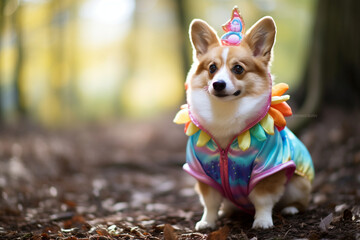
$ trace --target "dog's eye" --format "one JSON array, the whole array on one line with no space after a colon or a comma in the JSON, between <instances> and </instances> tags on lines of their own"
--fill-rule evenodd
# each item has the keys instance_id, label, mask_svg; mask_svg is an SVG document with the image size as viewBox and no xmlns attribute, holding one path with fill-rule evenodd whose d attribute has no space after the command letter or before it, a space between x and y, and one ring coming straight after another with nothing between
<instances>
[{"instance_id":1,"label":"dog's eye","mask_svg":"<svg viewBox=\"0 0 360 240\"><path fill-rule=\"evenodd\" d=\"M232 72L236 74L240 74L243 73L244 70L242 66L240 65L236 65L232 68Z\"/></svg>"},{"instance_id":2,"label":"dog's eye","mask_svg":"<svg viewBox=\"0 0 360 240\"><path fill-rule=\"evenodd\" d=\"M215 64L211 64L209 67L209 72L212 74L216 72L217 68Z\"/></svg>"}]
</instances>

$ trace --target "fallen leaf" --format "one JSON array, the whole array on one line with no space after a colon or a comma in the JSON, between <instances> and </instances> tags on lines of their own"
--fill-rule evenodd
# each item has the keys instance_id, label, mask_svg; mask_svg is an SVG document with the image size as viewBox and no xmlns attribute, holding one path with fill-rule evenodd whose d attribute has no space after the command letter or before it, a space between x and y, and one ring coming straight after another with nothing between
<instances>
[{"instance_id":1,"label":"fallen leaf","mask_svg":"<svg viewBox=\"0 0 360 240\"><path fill-rule=\"evenodd\" d=\"M42 240L42 236L40 235L33 235L31 238L31 240ZM25 239L24 237L23 239Z\"/></svg>"},{"instance_id":2,"label":"fallen leaf","mask_svg":"<svg viewBox=\"0 0 360 240\"><path fill-rule=\"evenodd\" d=\"M226 240L230 230L228 226L226 224L225 226L209 234L208 239L211 240Z\"/></svg>"},{"instance_id":3,"label":"fallen leaf","mask_svg":"<svg viewBox=\"0 0 360 240\"><path fill-rule=\"evenodd\" d=\"M340 212L338 213L342 212L349 207L347 204L342 204L335 206L335 212Z\"/></svg>"},{"instance_id":4,"label":"fallen leaf","mask_svg":"<svg viewBox=\"0 0 360 240\"><path fill-rule=\"evenodd\" d=\"M343 213L343 220L348 221L352 221L353 215L351 211L352 210L346 209L345 209Z\"/></svg>"},{"instance_id":5,"label":"fallen leaf","mask_svg":"<svg viewBox=\"0 0 360 240\"><path fill-rule=\"evenodd\" d=\"M70 233L78 230L78 228L67 228L65 229L61 229L62 232L66 233Z\"/></svg>"},{"instance_id":6,"label":"fallen leaf","mask_svg":"<svg viewBox=\"0 0 360 240\"><path fill-rule=\"evenodd\" d=\"M159 224L155 226L154 225L154 230L158 232L163 232L165 225L166 224Z\"/></svg>"},{"instance_id":7,"label":"fallen leaf","mask_svg":"<svg viewBox=\"0 0 360 240\"><path fill-rule=\"evenodd\" d=\"M130 232L136 234L138 237L145 238L147 237L145 236L146 234L144 236L144 232L137 226L133 227L130 229Z\"/></svg>"},{"instance_id":8,"label":"fallen leaf","mask_svg":"<svg viewBox=\"0 0 360 240\"><path fill-rule=\"evenodd\" d=\"M41 239L43 240L47 240L51 238L50 237L47 233L42 233L41 235Z\"/></svg>"},{"instance_id":9,"label":"fallen leaf","mask_svg":"<svg viewBox=\"0 0 360 240\"><path fill-rule=\"evenodd\" d=\"M78 240L78 238L73 236L72 236L65 238L65 240Z\"/></svg>"},{"instance_id":10,"label":"fallen leaf","mask_svg":"<svg viewBox=\"0 0 360 240\"><path fill-rule=\"evenodd\" d=\"M169 224L165 224L164 229L164 239L167 240L176 240L177 238L176 233L175 235L174 228Z\"/></svg>"},{"instance_id":11,"label":"fallen leaf","mask_svg":"<svg viewBox=\"0 0 360 240\"><path fill-rule=\"evenodd\" d=\"M321 219L319 226L319 227L322 231L326 232L330 225L333 220L333 214L331 213L323 219Z\"/></svg>"},{"instance_id":12,"label":"fallen leaf","mask_svg":"<svg viewBox=\"0 0 360 240\"><path fill-rule=\"evenodd\" d=\"M110 236L110 235L107 230L102 228L98 228L96 231L97 234L101 236Z\"/></svg>"},{"instance_id":13,"label":"fallen leaf","mask_svg":"<svg viewBox=\"0 0 360 240\"><path fill-rule=\"evenodd\" d=\"M75 208L77 206L76 202L69 200L66 199L62 202L65 204L67 204L65 205L71 209Z\"/></svg>"}]
</instances>

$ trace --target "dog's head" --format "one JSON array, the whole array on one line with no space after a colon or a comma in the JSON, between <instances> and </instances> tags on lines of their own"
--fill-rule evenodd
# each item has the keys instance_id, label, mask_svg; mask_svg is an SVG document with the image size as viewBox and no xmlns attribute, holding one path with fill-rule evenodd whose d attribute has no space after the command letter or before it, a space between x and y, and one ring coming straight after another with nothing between
<instances>
[{"instance_id":1,"label":"dog's head","mask_svg":"<svg viewBox=\"0 0 360 240\"><path fill-rule=\"evenodd\" d=\"M274 44L276 31L275 23L271 17L265 17L260 20L247 32L239 46L222 46L214 30L205 22L201 20L194 20L190 26L190 37L194 52L194 71L188 79L189 86L193 89L202 89L206 91L215 99L222 101L231 101L246 96L253 96L260 95L269 90L269 67L272 55L272 49Z\"/></svg>"},{"instance_id":2,"label":"dog's head","mask_svg":"<svg viewBox=\"0 0 360 240\"><path fill-rule=\"evenodd\" d=\"M247 32L238 46L223 46L215 31L205 22L201 20L193 20L190 26L190 37L193 48L193 55L194 63L188 75L186 83L188 87L187 94L187 99L192 113L204 127L208 128L213 135L229 135L234 134L243 129L254 120L260 117L268 106L271 93L271 77L269 72L269 68L272 56L272 50L275 40L276 29L274 21L271 17L264 17L252 26ZM224 125L229 131L224 131Z\"/></svg>"}]
</instances>

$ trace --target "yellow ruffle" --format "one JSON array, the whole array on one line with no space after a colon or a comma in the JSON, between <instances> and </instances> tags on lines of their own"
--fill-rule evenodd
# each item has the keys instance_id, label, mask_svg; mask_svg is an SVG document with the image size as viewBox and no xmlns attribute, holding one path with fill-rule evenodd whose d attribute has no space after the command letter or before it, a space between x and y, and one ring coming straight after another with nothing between
<instances>
[{"instance_id":1,"label":"yellow ruffle","mask_svg":"<svg viewBox=\"0 0 360 240\"><path fill-rule=\"evenodd\" d=\"M196 145L196 146L201 147L205 146L210 140L211 138L206 132L202 131L201 131L197 142Z\"/></svg>"},{"instance_id":2,"label":"yellow ruffle","mask_svg":"<svg viewBox=\"0 0 360 240\"><path fill-rule=\"evenodd\" d=\"M266 115L260 122L261 127L263 128L266 133L270 135L274 135L274 121L272 117L268 114L266 114Z\"/></svg>"},{"instance_id":3,"label":"yellow ruffle","mask_svg":"<svg viewBox=\"0 0 360 240\"><path fill-rule=\"evenodd\" d=\"M275 105L286 101L290 99L290 95L285 95L281 96L272 96L271 101L271 105Z\"/></svg>"},{"instance_id":4,"label":"yellow ruffle","mask_svg":"<svg viewBox=\"0 0 360 240\"><path fill-rule=\"evenodd\" d=\"M187 129L186 128L186 133L184 133L188 136L191 136L195 134L195 133L199 131L199 129L194 123L190 122L190 123Z\"/></svg>"},{"instance_id":5,"label":"yellow ruffle","mask_svg":"<svg viewBox=\"0 0 360 240\"><path fill-rule=\"evenodd\" d=\"M185 124L190 121L190 117L189 114L188 109L181 109L176 115L173 121L174 123L179 124Z\"/></svg>"},{"instance_id":6,"label":"yellow ruffle","mask_svg":"<svg viewBox=\"0 0 360 240\"><path fill-rule=\"evenodd\" d=\"M238 143L239 147L242 151L246 151L250 146L251 142L251 138L249 130L246 131L238 136Z\"/></svg>"}]
</instances>

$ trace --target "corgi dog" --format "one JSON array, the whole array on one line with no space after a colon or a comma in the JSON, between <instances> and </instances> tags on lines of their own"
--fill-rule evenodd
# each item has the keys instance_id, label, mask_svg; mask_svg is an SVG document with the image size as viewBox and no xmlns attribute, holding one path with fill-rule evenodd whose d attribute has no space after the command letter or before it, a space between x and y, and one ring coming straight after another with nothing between
<instances>
[{"instance_id":1,"label":"corgi dog","mask_svg":"<svg viewBox=\"0 0 360 240\"><path fill-rule=\"evenodd\" d=\"M237 45L222 44L214 29L202 20L196 19L191 22L189 33L193 51L193 64L186 79L187 103L177 115L174 122L186 124L186 133L190 136L187 146L187 162L183 169L197 179L196 189L204 209L201 220L195 226L196 230L215 229L218 217L229 215L236 208L255 216L252 228L261 228L265 229L273 227L272 212L275 206L281 208L283 214L295 214L307 207L310 198L311 182L314 176L314 169L310 155L304 146L286 126L276 125L279 106L277 101L284 102L282 94L287 88L274 96L274 88L269 70L275 41L276 27L274 20L270 17L264 17L257 22L242 36L241 43Z\"/></svg>"}]
</instances>

